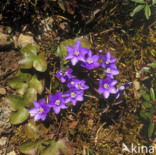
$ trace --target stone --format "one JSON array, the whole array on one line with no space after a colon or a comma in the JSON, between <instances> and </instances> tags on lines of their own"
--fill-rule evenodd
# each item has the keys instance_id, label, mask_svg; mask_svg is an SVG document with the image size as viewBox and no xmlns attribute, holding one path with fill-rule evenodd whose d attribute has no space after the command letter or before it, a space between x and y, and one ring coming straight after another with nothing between
<instances>
[{"instance_id":1,"label":"stone","mask_svg":"<svg viewBox=\"0 0 156 155\"><path fill-rule=\"evenodd\" d=\"M16 155L15 151L10 151L12 152L7 153L7 155Z\"/></svg>"},{"instance_id":2,"label":"stone","mask_svg":"<svg viewBox=\"0 0 156 155\"><path fill-rule=\"evenodd\" d=\"M11 127L11 123L9 121L11 110L10 111L9 107L5 106L6 107L0 107L0 135L3 133L5 133L9 131L8 129Z\"/></svg>"},{"instance_id":3,"label":"stone","mask_svg":"<svg viewBox=\"0 0 156 155\"><path fill-rule=\"evenodd\" d=\"M19 48L23 48L24 47L28 44L34 44L35 42L35 41L32 35L31 34L29 35L20 34L17 40L17 45Z\"/></svg>"},{"instance_id":4,"label":"stone","mask_svg":"<svg viewBox=\"0 0 156 155\"><path fill-rule=\"evenodd\" d=\"M1 137L0 140L0 146L2 146L6 145L7 141L7 137Z\"/></svg>"},{"instance_id":5,"label":"stone","mask_svg":"<svg viewBox=\"0 0 156 155\"><path fill-rule=\"evenodd\" d=\"M6 93L6 92L5 88L1 88L0 86L0 95L5 95Z\"/></svg>"},{"instance_id":6,"label":"stone","mask_svg":"<svg viewBox=\"0 0 156 155\"><path fill-rule=\"evenodd\" d=\"M14 46L13 45L13 41L9 35L2 32L0 32L0 49L4 49L10 47Z\"/></svg>"}]
</instances>

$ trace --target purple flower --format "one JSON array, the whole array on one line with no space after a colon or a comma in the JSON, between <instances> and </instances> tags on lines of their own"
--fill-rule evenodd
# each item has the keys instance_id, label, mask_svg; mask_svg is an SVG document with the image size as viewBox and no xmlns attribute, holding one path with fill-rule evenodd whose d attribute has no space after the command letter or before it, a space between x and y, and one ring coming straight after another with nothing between
<instances>
[{"instance_id":1,"label":"purple flower","mask_svg":"<svg viewBox=\"0 0 156 155\"><path fill-rule=\"evenodd\" d=\"M121 87L117 89L116 98L117 99L122 95L123 95L125 87L122 85Z\"/></svg>"},{"instance_id":2,"label":"purple flower","mask_svg":"<svg viewBox=\"0 0 156 155\"><path fill-rule=\"evenodd\" d=\"M73 79L70 79L67 85L69 88L76 87L76 85L81 81L75 78L71 78Z\"/></svg>"},{"instance_id":3,"label":"purple flower","mask_svg":"<svg viewBox=\"0 0 156 155\"><path fill-rule=\"evenodd\" d=\"M65 103L70 102L71 102L73 106L75 106L78 100L79 101L83 101L83 97L84 91L73 88L71 88L68 92L64 93L65 99Z\"/></svg>"},{"instance_id":4,"label":"purple flower","mask_svg":"<svg viewBox=\"0 0 156 155\"><path fill-rule=\"evenodd\" d=\"M108 67L109 65L117 63L116 62L116 58L111 58L110 52L107 52L106 55L103 55L101 56L103 60L102 66L104 69Z\"/></svg>"},{"instance_id":5,"label":"purple flower","mask_svg":"<svg viewBox=\"0 0 156 155\"><path fill-rule=\"evenodd\" d=\"M72 75L71 74L73 70L70 68L69 67L65 73L63 73L60 69L56 74L56 76L60 79L62 83L66 82L66 80L72 78Z\"/></svg>"},{"instance_id":6,"label":"purple flower","mask_svg":"<svg viewBox=\"0 0 156 155\"><path fill-rule=\"evenodd\" d=\"M116 85L117 81L115 80L110 79L112 78L107 77L104 81L102 78L99 82L99 86L100 84L98 91L99 94L103 94L105 98L108 98L110 94L110 93L115 94L117 93L117 91L115 87L114 86Z\"/></svg>"},{"instance_id":7,"label":"purple flower","mask_svg":"<svg viewBox=\"0 0 156 155\"><path fill-rule=\"evenodd\" d=\"M90 54L88 54L88 56L85 61L85 62L82 63L81 66L86 68L90 70L96 67L99 67L100 65L99 61L98 63L99 57L99 55L93 55L93 56ZM90 53L92 52L88 52Z\"/></svg>"},{"instance_id":8,"label":"purple flower","mask_svg":"<svg viewBox=\"0 0 156 155\"><path fill-rule=\"evenodd\" d=\"M131 86L131 82L126 82L126 83L121 86L121 87L117 89L116 98L117 99L122 95L123 95L125 88L129 88Z\"/></svg>"},{"instance_id":9,"label":"purple flower","mask_svg":"<svg viewBox=\"0 0 156 155\"><path fill-rule=\"evenodd\" d=\"M115 75L118 75L119 73L119 72L115 64L110 64L109 66L104 69L104 73L105 72L107 77L109 77L113 79L114 74Z\"/></svg>"},{"instance_id":10,"label":"purple flower","mask_svg":"<svg viewBox=\"0 0 156 155\"><path fill-rule=\"evenodd\" d=\"M39 101L41 102L34 101L34 108L30 109L29 112L31 116L34 116L34 120L37 121L41 119L41 120L45 120L46 117L48 112L50 111L50 108L46 102L46 101L44 98Z\"/></svg>"},{"instance_id":11,"label":"purple flower","mask_svg":"<svg viewBox=\"0 0 156 155\"><path fill-rule=\"evenodd\" d=\"M81 47L81 40L78 40L77 42L76 40L75 47L70 46L66 46L68 52L68 56L67 54L66 59L70 59L72 63L73 67L74 66L76 65L78 61L83 61L84 63L85 59L85 54L87 53L88 49L86 48Z\"/></svg>"},{"instance_id":12,"label":"purple flower","mask_svg":"<svg viewBox=\"0 0 156 155\"><path fill-rule=\"evenodd\" d=\"M80 80L79 82L75 84L75 88L82 90L85 90L89 88L89 86L84 83L87 81L83 80Z\"/></svg>"},{"instance_id":13,"label":"purple flower","mask_svg":"<svg viewBox=\"0 0 156 155\"><path fill-rule=\"evenodd\" d=\"M71 79L70 79L67 85L69 88L74 88L82 90L85 90L89 88L85 83L85 80L79 80L75 78Z\"/></svg>"},{"instance_id":14,"label":"purple flower","mask_svg":"<svg viewBox=\"0 0 156 155\"><path fill-rule=\"evenodd\" d=\"M57 114L59 113L61 109L65 109L68 108L65 104L63 96L61 92L59 92L54 95L49 95L49 106L52 107L56 115Z\"/></svg>"}]
</instances>

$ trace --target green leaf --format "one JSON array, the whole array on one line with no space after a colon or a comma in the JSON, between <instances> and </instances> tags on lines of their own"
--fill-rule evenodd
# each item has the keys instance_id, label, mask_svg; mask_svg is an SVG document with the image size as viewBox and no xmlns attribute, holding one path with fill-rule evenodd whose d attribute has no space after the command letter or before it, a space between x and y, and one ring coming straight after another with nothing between
<instances>
[{"instance_id":1,"label":"green leaf","mask_svg":"<svg viewBox=\"0 0 156 155\"><path fill-rule=\"evenodd\" d=\"M148 137L150 138L152 136L154 129L155 126L153 121L152 121L149 126L148 131Z\"/></svg>"},{"instance_id":2,"label":"green leaf","mask_svg":"<svg viewBox=\"0 0 156 155\"><path fill-rule=\"evenodd\" d=\"M141 69L145 72L150 72L152 70L148 67L143 67L143 69Z\"/></svg>"},{"instance_id":3,"label":"green leaf","mask_svg":"<svg viewBox=\"0 0 156 155\"><path fill-rule=\"evenodd\" d=\"M91 42L88 40L84 38L76 38L74 39L75 43L77 40L81 40L81 47L84 47L89 49L93 46L91 46Z\"/></svg>"},{"instance_id":4,"label":"green leaf","mask_svg":"<svg viewBox=\"0 0 156 155\"><path fill-rule=\"evenodd\" d=\"M27 82L31 79L31 75L27 73L22 73L20 70L17 75L17 77L13 78L8 80L8 84L11 88L16 89L17 93L20 93L18 94L23 95L27 89L28 87L28 86Z\"/></svg>"},{"instance_id":5,"label":"green leaf","mask_svg":"<svg viewBox=\"0 0 156 155\"><path fill-rule=\"evenodd\" d=\"M155 5L156 4L156 0L152 0L152 5Z\"/></svg>"},{"instance_id":6,"label":"green leaf","mask_svg":"<svg viewBox=\"0 0 156 155\"><path fill-rule=\"evenodd\" d=\"M8 80L8 85L12 88L14 89L19 86L17 86L18 84L18 82L28 82L31 78L31 74L25 73L23 73L19 70L17 74L17 77L13 78Z\"/></svg>"},{"instance_id":7,"label":"green leaf","mask_svg":"<svg viewBox=\"0 0 156 155\"><path fill-rule=\"evenodd\" d=\"M148 64L148 66L156 68L156 63L150 63L152 64Z\"/></svg>"},{"instance_id":8,"label":"green leaf","mask_svg":"<svg viewBox=\"0 0 156 155\"><path fill-rule=\"evenodd\" d=\"M150 120L154 119L153 118L153 113L149 112L145 112L144 114L146 118L148 118Z\"/></svg>"},{"instance_id":9,"label":"green leaf","mask_svg":"<svg viewBox=\"0 0 156 155\"><path fill-rule=\"evenodd\" d=\"M10 122L13 124L18 124L22 123L29 117L29 113L27 109L23 107L22 107L17 110L19 111L15 111L11 112L10 117Z\"/></svg>"},{"instance_id":10,"label":"green leaf","mask_svg":"<svg viewBox=\"0 0 156 155\"><path fill-rule=\"evenodd\" d=\"M39 132L38 128L35 123L36 122L31 121L24 127L25 133L29 139L30 138L36 139L40 137L40 133L39 135L40 131Z\"/></svg>"},{"instance_id":11,"label":"green leaf","mask_svg":"<svg viewBox=\"0 0 156 155\"><path fill-rule=\"evenodd\" d=\"M75 43L73 39L69 39L67 40L66 40L60 43L60 44L57 49L56 54L56 56L59 56L62 60L64 57L64 60L67 54L67 51L66 46L74 46Z\"/></svg>"},{"instance_id":12,"label":"green leaf","mask_svg":"<svg viewBox=\"0 0 156 155\"><path fill-rule=\"evenodd\" d=\"M142 88L140 91L141 95L144 99L145 100L148 102L150 101L150 95L146 93L146 90L145 92Z\"/></svg>"},{"instance_id":13,"label":"green leaf","mask_svg":"<svg viewBox=\"0 0 156 155\"><path fill-rule=\"evenodd\" d=\"M29 88L25 94L24 97L23 101L24 99L24 106L28 107L28 108L32 107L32 104L31 103L35 102L33 101L37 99L37 92L35 88Z\"/></svg>"},{"instance_id":14,"label":"green leaf","mask_svg":"<svg viewBox=\"0 0 156 155\"><path fill-rule=\"evenodd\" d=\"M141 117L145 119L146 119L146 117L145 112L141 111L140 114Z\"/></svg>"},{"instance_id":15,"label":"green leaf","mask_svg":"<svg viewBox=\"0 0 156 155\"><path fill-rule=\"evenodd\" d=\"M16 92L21 95L25 95L24 94L28 87L28 84L26 83L18 83L17 87L18 85Z\"/></svg>"},{"instance_id":16,"label":"green leaf","mask_svg":"<svg viewBox=\"0 0 156 155\"><path fill-rule=\"evenodd\" d=\"M147 3L145 6L145 14L147 21L151 15L151 10L149 5Z\"/></svg>"},{"instance_id":17,"label":"green leaf","mask_svg":"<svg viewBox=\"0 0 156 155\"><path fill-rule=\"evenodd\" d=\"M137 7L133 9L133 10L130 14L131 18L132 17L137 13L142 10L145 6L146 5L138 5Z\"/></svg>"},{"instance_id":18,"label":"green leaf","mask_svg":"<svg viewBox=\"0 0 156 155\"><path fill-rule=\"evenodd\" d=\"M62 139L56 142L52 141L50 146L42 152L42 155L59 155L61 151L63 155L74 155L74 153L71 147L66 139Z\"/></svg>"},{"instance_id":19,"label":"green leaf","mask_svg":"<svg viewBox=\"0 0 156 155\"><path fill-rule=\"evenodd\" d=\"M145 1L143 0L130 0L137 3L145 3Z\"/></svg>"},{"instance_id":20,"label":"green leaf","mask_svg":"<svg viewBox=\"0 0 156 155\"><path fill-rule=\"evenodd\" d=\"M146 103L145 106L147 108L151 108L152 106L152 104L150 103Z\"/></svg>"},{"instance_id":21,"label":"green leaf","mask_svg":"<svg viewBox=\"0 0 156 155\"><path fill-rule=\"evenodd\" d=\"M46 129L44 125L40 123L41 124L39 124L35 122L33 121L35 120L30 120L29 123L24 126L24 134L29 138L33 139L37 139L41 136L45 135L48 131L48 130L47 127Z\"/></svg>"},{"instance_id":22,"label":"green leaf","mask_svg":"<svg viewBox=\"0 0 156 155\"><path fill-rule=\"evenodd\" d=\"M24 99L20 96L10 96L6 98L7 103L9 104L12 111L16 111L23 107L24 107L23 100Z\"/></svg>"},{"instance_id":23,"label":"green leaf","mask_svg":"<svg viewBox=\"0 0 156 155\"><path fill-rule=\"evenodd\" d=\"M21 82L20 81L15 81L14 79L13 81L8 81L9 86L11 86L12 88L16 89L16 91L18 94L23 95L28 87L28 84L27 83ZM14 82L13 82L14 81Z\"/></svg>"},{"instance_id":24,"label":"green leaf","mask_svg":"<svg viewBox=\"0 0 156 155\"><path fill-rule=\"evenodd\" d=\"M35 58L33 63L33 67L38 71L41 72L45 72L47 69L47 63L43 52L41 53L36 57Z\"/></svg>"},{"instance_id":25,"label":"green leaf","mask_svg":"<svg viewBox=\"0 0 156 155\"><path fill-rule=\"evenodd\" d=\"M155 101L155 96L154 89L152 88L150 88L150 93L152 101Z\"/></svg>"},{"instance_id":26,"label":"green leaf","mask_svg":"<svg viewBox=\"0 0 156 155\"><path fill-rule=\"evenodd\" d=\"M32 142L27 142L23 144L20 146L19 147L20 152L25 154L32 155L36 155L37 154L37 150L38 146L40 143L39 141L34 142L30 141Z\"/></svg>"},{"instance_id":27,"label":"green leaf","mask_svg":"<svg viewBox=\"0 0 156 155\"><path fill-rule=\"evenodd\" d=\"M39 49L38 45L34 44L28 44L28 45L21 49L21 53L24 55L25 54L31 53L35 55L37 55L37 53Z\"/></svg>"},{"instance_id":28,"label":"green leaf","mask_svg":"<svg viewBox=\"0 0 156 155\"><path fill-rule=\"evenodd\" d=\"M143 96L144 100L148 101L146 102L150 101L150 95L146 94Z\"/></svg>"},{"instance_id":29,"label":"green leaf","mask_svg":"<svg viewBox=\"0 0 156 155\"><path fill-rule=\"evenodd\" d=\"M74 47L77 40L81 40L81 47L84 47L89 49L90 47L91 49L91 44L87 39L83 38L76 38L73 40L74 39L69 39L62 42L60 44L57 49L56 54L57 57L58 55L61 59L64 58L64 60L67 54L67 51L66 46L73 46Z\"/></svg>"},{"instance_id":30,"label":"green leaf","mask_svg":"<svg viewBox=\"0 0 156 155\"><path fill-rule=\"evenodd\" d=\"M33 64L33 60L36 58L36 54L35 56L34 54L29 52L30 53L24 53L22 60L19 61L20 67L23 69L28 69L32 68Z\"/></svg>"},{"instance_id":31,"label":"green leaf","mask_svg":"<svg viewBox=\"0 0 156 155\"><path fill-rule=\"evenodd\" d=\"M34 75L30 81L29 84L30 89L31 88L35 88L38 93L41 94L43 90L43 81L40 81L38 80L36 75Z\"/></svg>"},{"instance_id":32,"label":"green leaf","mask_svg":"<svg viewBox=\"0 0 156 155\"><path fill-rule=\"evenodd\" d=\"M25 102L23 98L24 97L18 96L9 96L6 100L9 104L12 111L10 115L10 122L13 124L18 124L22 123L28 118L29 114L27 109L25 109Z\"/></svg>"}]
</instances>

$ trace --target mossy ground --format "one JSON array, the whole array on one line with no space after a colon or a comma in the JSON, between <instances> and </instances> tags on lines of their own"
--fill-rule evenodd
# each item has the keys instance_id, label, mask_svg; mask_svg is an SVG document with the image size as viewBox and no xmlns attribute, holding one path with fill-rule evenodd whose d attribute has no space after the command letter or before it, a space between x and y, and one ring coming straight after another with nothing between
<instances>
[{"instance_id":1,"label":"mossy ground","mask_svg":"<svg viewBox=\"0 0 156 155\"><path fill-rule=\"evenodd\" d=\"M147 139L147 130L143 130L145 125L139 115L140 104L138 103L139 99L135 94L135 87L132 85L119 100L113 99L107 100L95 98L92 92L87 92L84 102L78 103L76 107L71 107L65 112L63 112L59 115L55 115L52 111L48 116L45 122L39 122L36 124L41 125L41 129L45 130L42 135L37 138L47 139L56 139L67 137L76 154L78 155L85 154L91 155L95 154L104 155L111 155L122 154L122 143L126 143L129 147L130 143L148 145L152 143L152 139L151 141ZM123 82L128 81L133 82L136 78L136 74L142 67L148 63L155 61L156 56L155 52L156 48L156 39L154 33L156 33L152 27L148 27L143 22L140 26L135 23L135 19L130 19L127 12L125 17L125 21L121 18L126 10L119 11L120 8L118 4L106 2L103 6L103 10L106 7L105 14L100 15L99 18L95 19L91 23L93 26L89 33L85 26L82 31L86 31L88 34L92 43L95 53L101 48L105 54L109 50L113 57L117 57L117 66L120 72L120 73L116 78ZM37 43L40 44L40 50L46 51L47 60L49 65L47 70L51 71L51 78L53 86L52 91L55 91L61 85L54 86L58 81L54 75L59 67L59 61L54 54L59 43L50 35L48 38ZM14 126L13 134L10 143L19 146L25 142L30 140L34 140L31 136L27 136L27 132L25 130L25 125L29 122L25 122L24 124L18 126ZM69 38L69 34L64 34L63 36L59 35L65 39ZM49 93L48 89L44 92L45 96ZM121 14L120 18L116 17ZM96 24L93 24L95 20ZM114 104L118 102L120 104ZM105 6L107 4L109 7ZM145 21L141 19L140 21ZM72 34L71 38L73 38ZM18 147L17 148L18 153Z\"/></svg>"}]
</instances>

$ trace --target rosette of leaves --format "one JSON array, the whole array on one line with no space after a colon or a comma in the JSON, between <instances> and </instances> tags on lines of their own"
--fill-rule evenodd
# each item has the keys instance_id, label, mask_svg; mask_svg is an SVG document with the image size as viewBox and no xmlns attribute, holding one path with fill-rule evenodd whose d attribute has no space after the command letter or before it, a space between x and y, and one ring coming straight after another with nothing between
<instances>
[{"instance_id":1,"label":"rosette of leaves","mask_svg":"<svg viewBox=\"0 0 156 155\"><path fill-rule=\"evenodd\" d=\"M21 49L22 58L23 59L19 61L20 67L23 69L31 69L32 67L36 68L34 69L40 72L45 72L47 68L47 65L46 60L44 54L44 52L42 52L38 54L39 47L35 44L28 44L28 45Z\"/></svg>"},{"instance_id":2,"label":"rosette of leaves","mask_svg":"<svg viewBox=\"0 0 156 155\"><path fill-rule=\"evenodd\" d=\"M10 118L11 123L14 124L19 124L24 122L29 116L29 114L27 108L33 107L32 106L31 102L32 104L37 98L37 94L41 94L44 88L43 84L43 80L38 80L37 75L35 74L33 75L29 73L23 73L21 69L32 69L30 68L34 67L37 71L42 72L46 71L47 67L47 63L44 57L44 53L39 53L41 54L37 55L38 50L38 46L34 44L28 44L27 46L20 50L23 56L22 60L20 62L21 65L16 77L8 80L8 85L12 88L16 90L16 93L19 95L14 95L7 98L7 102L9 103L12 110ZM29 72L29 70L26 71Z\"/></svg>"},{"instance_id":3,"label":"rosette of leaves","mask_svg":"<svg viewBox=\"0 0 156 155\"><path fill-rule=\"evenodd\" d=\"M42 80L38 80L36 75L31 76L33 75L26 73L22 73L20 70L18 73L18 76L12 79L8 80L8 82L9 86L16 90L16 92L20 95L18 96L11 96L7 98L8 103L9 101L10 106L12 109L11 115L10 119L12 124L18 124L23 122L29 117L27 109L25 107L29 108L31 107L34 100L36 100L37 96L37 92L39 94L41 94L43 90L43 82ZM21 117L21 113L22 115L24 117Z\"/></svg>"},{"instance_id":4,"label":"rosette of leaves","mask_svg":"<svg viewBox=\"0 0 156 155\"><path fill-rule=\"evenodd\" d=\"M143 99L139 102L141 102L143 106L142 105L142 109L140 113L141 117L145 118L144 119L149 121L148 134L149 139L152 135L155 127L154 118L156 107L155 108L154 101L156 100L155 96L154 87L155 89L154 85L152 84L150 85L153 85L153 87L149 88L146 86L142 84L142 89L140 91L142 98ZM152 82L152 79L156 80L156 76L154 76L155 74L153 71L154 68L156 68L156 63L150 63L152 64L148 64L146 68L145 66L142 70L143 72L148 73L144 75L146 75L146 78L144 79L149 80L149 78Z\"/></svg>"},{"instance_id":5,"label":"rosette of leaves","mask_svg":"<svg viewBox=\"0 0 156 155\"><path fill-rule=\"evenodd\" d=\"M144 9L145 16L147 20L150 18L151 14L151 6L154 6L156 4L156 0L152 0L150 5L150 3L146 3L148 2L145 0L130 0L138 4L133 10L130 14L131 17L132 15L132 17L137 13Z\"/></svg>"}]
</instances>

